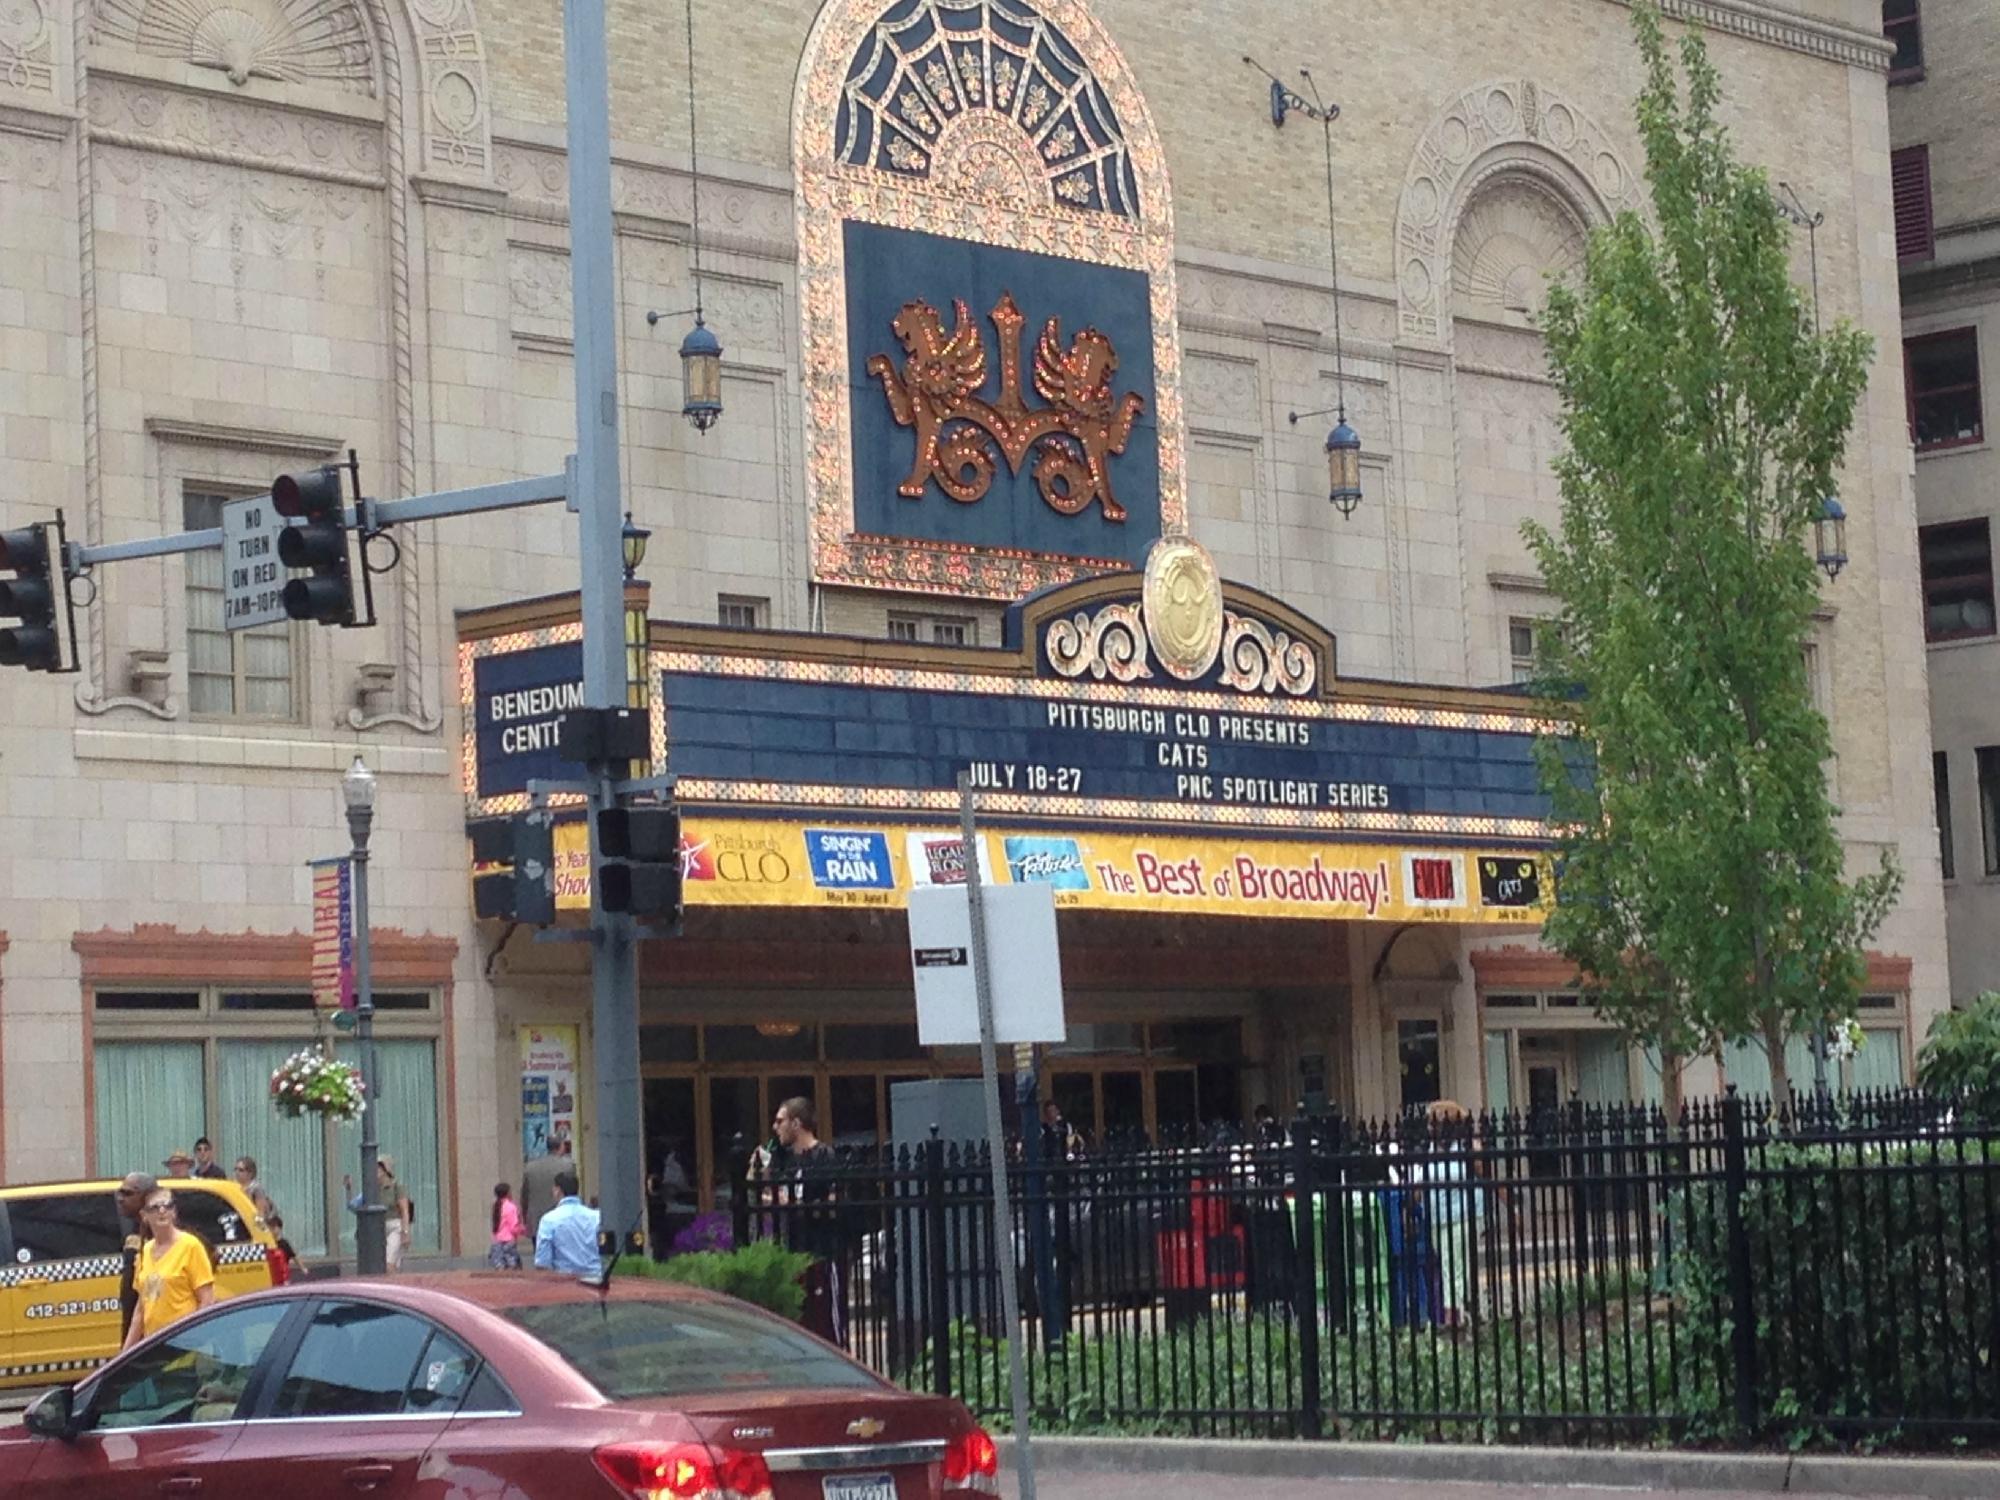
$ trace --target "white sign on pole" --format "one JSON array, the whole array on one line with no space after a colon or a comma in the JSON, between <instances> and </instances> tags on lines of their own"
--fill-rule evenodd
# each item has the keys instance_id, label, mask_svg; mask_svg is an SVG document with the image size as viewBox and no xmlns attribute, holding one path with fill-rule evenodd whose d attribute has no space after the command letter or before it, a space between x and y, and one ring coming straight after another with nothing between
<instances>
[{"instance_id":1,"label":"white sign on pole","mask_svg":"<svg viewBox=\"0 0 2000 1500\"><path fill-rule=\"evenodd\" d=\"M259 495L222 505L223 627L230 631L281 622L287 618L281 595L287 579L277 551L277 536L287 522L274 509L269 495Z\"/></svg>"},{"instance_id":2,"label":"white sign on pole","mask_svg":"<svg viewBox=\"0 0 2000 1500\"><path fill-rule=\"evenodd\" d=\"M999 1043L1063 1042L1066 1035L1053 889L1047 885L987 885L982 882L982 904L987 927L987 950L991 971L995 1040ZM920 1042L926 1046L974 1044L980 1041L977 993L971 955L971 922L965 885L916 887L909 897L909 923Z\"/></svg>"}]
</instances>

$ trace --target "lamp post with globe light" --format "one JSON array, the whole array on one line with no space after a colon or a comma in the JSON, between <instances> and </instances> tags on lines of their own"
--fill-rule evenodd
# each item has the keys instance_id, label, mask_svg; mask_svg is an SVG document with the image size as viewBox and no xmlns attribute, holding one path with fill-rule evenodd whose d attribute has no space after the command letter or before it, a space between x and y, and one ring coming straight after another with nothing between
<instances>
[{"instance_id":1,"label":"lamp post with globe light","mask_svg":"<svg viewBox=\"0 0 2000 1500\"><path fill-rule=\"evenodd\" d=\"M378 781L358 754L343 777L342 792L351 838L357 1039L360 1051L363 1088L360 1153L361 1196L356 1237L356 1267L359 1274L378 1276L386 1273L386 1226L378 1179L377 1095L379 1074L373 1034L374 1005L372 993L371 938L368 894L369 847Z\"/></svg>"}]
</instances>

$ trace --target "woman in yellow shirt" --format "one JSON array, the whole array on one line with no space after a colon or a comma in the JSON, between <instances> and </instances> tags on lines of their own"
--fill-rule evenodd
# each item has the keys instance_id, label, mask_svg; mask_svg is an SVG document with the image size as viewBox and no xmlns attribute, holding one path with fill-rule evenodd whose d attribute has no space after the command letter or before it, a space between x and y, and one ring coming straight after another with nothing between
<instances>
[{"instance_id":1,"label":"woman in yellow shirt","mask_svg":"<svg viewBox=\"0 0 2000 1500\"><path fill-rule=\"evenodd\" d=\"M147 1197L143 1210L151 1235L141 1254L134 1279L138 1302L125 1345L129 1348L181 1318L214 1302L214 1275L207 1249L196 1236L179 1228L173 1195L161 1189Z\"/></svg>"}]
</instances>

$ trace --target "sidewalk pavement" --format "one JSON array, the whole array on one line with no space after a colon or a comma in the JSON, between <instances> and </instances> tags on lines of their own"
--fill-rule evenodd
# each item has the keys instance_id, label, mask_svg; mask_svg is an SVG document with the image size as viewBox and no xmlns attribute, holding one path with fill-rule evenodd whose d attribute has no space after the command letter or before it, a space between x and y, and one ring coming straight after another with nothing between
<instances>
[{"instance_id":1,"label":"sidewalk pavement","mask_svg":"<svg viewBox=\"0 0 2000 1500\"><path fill-rule=\"evenodd\" d=\"M1353 1480L1396 1484L1481 1486L1642 1491L1752 1495L1781 1494L1938 1500L1987 1500L2000 1495L2000 1461L1827 1455L1286 1441L1276 1442L1194 1439L1040 1438L1033 1441L1037 1479L1050 1479L1049 1494L1123 1496L1149 1500L1147 1483L1087 1485L1085 1479L1151 1480L1192 1475L1254 1483L1260 1500L1335 1494L1358 1500ZM1013 1468L1013 1440L1000 1438L1003 1466Z\"/></svg>"}]
</instances>

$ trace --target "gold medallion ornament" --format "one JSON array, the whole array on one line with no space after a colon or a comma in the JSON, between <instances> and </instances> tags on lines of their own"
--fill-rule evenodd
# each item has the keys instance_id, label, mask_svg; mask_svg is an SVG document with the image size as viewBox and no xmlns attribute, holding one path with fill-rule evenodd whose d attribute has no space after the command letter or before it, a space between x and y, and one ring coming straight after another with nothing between
<instances>
[{"instance_id":1,"label":"gold medallion ornament","mask_svg":"<svg viewBox=\"0 0 2000 1500\"><path fill-rule=\"evenodd\" d=\"M1213 560L1205 548L1185 535L1169 535L1154 544L1148 555L1143 584L1143 604L1147 636L1156 657L1170 674L1183 681L1198 680L1213 667L1221 646L1224 618L1221 585Z\"/></svg>"}]
</instances>

